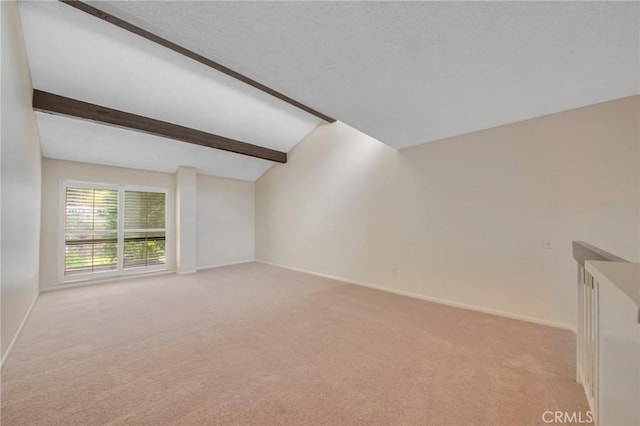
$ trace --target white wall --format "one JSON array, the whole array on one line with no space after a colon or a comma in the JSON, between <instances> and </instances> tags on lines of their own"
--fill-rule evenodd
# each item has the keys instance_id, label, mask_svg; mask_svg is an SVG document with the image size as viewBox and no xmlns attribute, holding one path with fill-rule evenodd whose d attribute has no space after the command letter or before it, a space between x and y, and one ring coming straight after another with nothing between
<instances>
[{"instance_id":1,"label":"white wall","mask_svg":"<svg viewBox=\"0 0 640 426\"><path fill-rule=\"evenodd\" d=\"M176 185L175 205L176 217L176 270L178 274L195 273L197 269L197 206L196 202L197 192L197 176L196 169L192 167L179 166L175 173Z\"/></svg>"},{"instance_id":2,"label":"white wall","mask_svg":"<svg viewBox=\"0 0 640 426\"><path fill-rule=\"evenodd\" d=\"M254 182L201 175L197 175L195 183L196 212L185 212L185 216L196 221L197 269L254 260L254 215L255 211ZM60 221L63 210L61 204L61 185L63 180L73 180L89 182L162 187L168 188L168 203L169 209L167 213L168 270L176 270L176 249L175 244L177 240L176 221L176 175L125 168L50 159L44 158L43 162L42 177L42 229L40 259L40 289L54 287L58 284L60 263L59 253L60 243Z\"/></svg>"},{"instance_id":3,"label":"white wall","mask_svg":"<svg viewBox=\"0 0 640 426\"><path fill-rule=\"evenodd\" d=\"M319 127L289 153L289 163L274 166L256 182L256 258L260 260L473 307L573 327L576 313L576 267L571 255L571 240L584 240L630 260L639 261L639 96L634 96L396 151L339 122ZM553 249L542 249L542 239L552 239Z\"/></svg>"},{"instance_id":4,"label":"white wall","mask_svg":"<svg viewBox=\"0 0 640 426\"><path fill-rule=\"evenodd\" d=\"M175 181L174 174L145 171L141 170L84 163L49 159L44 158L43 162L42 175L42 208L41 231L40 270L40 289L55 287L59 283L60 256L60 222L63 211L61 200L61 187L63 180L72 180L88 182L157 187L167 188L168 203L166 236L167 240L167 267L172 271L175 267L175 196Z\"/></svg>"},{"instance_id":5,"label":"white wall","mask_svg":"<svg viewBox=\"0 0 640 426\"><path fill-rule=\"evenodd\" d=\"M40 224L41 158L39 137L35 116L31 107L32 90L19 16L16 3L2 1L1 6L2 48L1 113L1 202L1 301L1 353L3 359L37 295L38 287L38 275Z\"/></svg>"},{"instance_id":6,"label":"white wall","mask_svg":"<svg viewBox=\"0 0 640 426\"><path fill-rule=\"evenodd\" d=\"M197 175L197 267L201 269L209 267L233 263L254 260L255 256L254 249L255 184L252 182L201 175Z\"/></svg>"}]
</instances>

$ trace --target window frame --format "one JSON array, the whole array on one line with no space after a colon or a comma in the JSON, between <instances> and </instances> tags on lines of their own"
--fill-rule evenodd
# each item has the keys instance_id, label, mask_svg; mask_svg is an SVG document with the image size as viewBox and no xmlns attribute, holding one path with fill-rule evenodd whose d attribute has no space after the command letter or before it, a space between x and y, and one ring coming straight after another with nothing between
<instances>
[{"instance_id":1,"label":"window frame","mask_svg":"<svg viewBox=\"0 0 640 426\"><path fill-rule=\"evenodd\" d=\"M171 257L173 244L170 238L169 227L169 188L163 187L116 184L69 180L62 180L60 188L59 226L58 281L59 285L90 281L126 276L168 271ZM103 271L69 275L65 275L66 248L65 237L66 203L66 192L69 187L73 188L104 189L117 190L118 192L117 267L115 271ZM166 263L161 265L143 266L124 269L124 237L125 231L124 227L125 191L133 191L163 193L165 197L165 253Z\"/></svg>"}]
</instances>

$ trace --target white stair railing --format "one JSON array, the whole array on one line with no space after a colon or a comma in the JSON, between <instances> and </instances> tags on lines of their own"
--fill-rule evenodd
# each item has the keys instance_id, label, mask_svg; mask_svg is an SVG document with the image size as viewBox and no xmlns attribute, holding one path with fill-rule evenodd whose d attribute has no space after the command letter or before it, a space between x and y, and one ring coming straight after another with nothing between
<instances>
[{"instance_id":1,"label":"white stair railing","mask_svg":"<svg viewBox=\"0 0 640 426\"><path fill-rule=\"evenodd\" d=\"M597 360L597 327L595 326L597 315L597 308L598 304L597 297L597 282L594 282L593 277L585 270L584 266L579 264L578 267L578 311L577 344L576 381L582 384L590 407L593 413L595 411L597 394L596 390L597 384L597 376L596 372Z\"/></svg>"},{"instance_id":2,"label":"white stair railing","mask_svg":"<svg viewBox=\"0 0 640 426\"><path fill-rule=\"evenodd\" d=\"M582 384L596 425L640 425L640 265L627 262L623 259L583 242L573 242L573 255L578 264L578 303L576 381Z\"/></svg>"}]
</instances>

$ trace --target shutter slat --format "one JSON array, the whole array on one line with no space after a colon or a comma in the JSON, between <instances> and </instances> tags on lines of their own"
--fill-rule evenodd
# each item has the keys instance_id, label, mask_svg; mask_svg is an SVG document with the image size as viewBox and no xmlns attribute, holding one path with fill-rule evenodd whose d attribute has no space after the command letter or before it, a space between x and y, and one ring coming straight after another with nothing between
<instances>
[{"instance_id":1,"label":"shutter slat","mask_svg":"<svg viewBox=\"0 0 640 426\"><path fill-rule=\"evenodd\" d=\"M161 193L134 191L125 191L125 206L124 265L124 269L165 264L165 231L156 231L165 228L165 194ZM136 232L128 231L136 229Z\"/></svg>"},{"instance_id":2,"label":"shutter slat","mask_svg":"<svg viewBox=\"0 0 640 426\"><path fill-rule=\"evenodd\" d=\"M67 187L65 197L65 275L82 274L118 270L118 190L112 189L77 188ZM133 191L125 190L124 195L124 255L123 264L125 269L166 264L165 219L165 207L166 197L164 193Z\"/></svg>"},{"instance_id":3,"label":"shutter slat","mask_svg":"<svg viewBox=\"0 0 640 426\"><path fill-rule=\"evenodd\" d=\"M117 271L118 190L109 189L77 188L67 187L65 197L65 275L70 275L106 271Z\"/></svg>"}]
</instances>

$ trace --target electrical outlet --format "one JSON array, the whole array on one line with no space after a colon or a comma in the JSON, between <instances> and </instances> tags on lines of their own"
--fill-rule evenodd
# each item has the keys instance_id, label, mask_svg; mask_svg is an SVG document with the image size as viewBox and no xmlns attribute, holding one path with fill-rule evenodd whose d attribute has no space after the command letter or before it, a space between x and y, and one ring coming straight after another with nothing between
<instances>
[{"instance_id":1,"label":"electrical outlet","mask_svg":"<svg viewBox=\"0 0 640 426\"><path fill-rule=\"evenodd\" d=\"M553 248L553 244L551 239L543 239L542 241L542 245L543 249L548 250L552 249Z\"/></svg>"}]
</instances>

